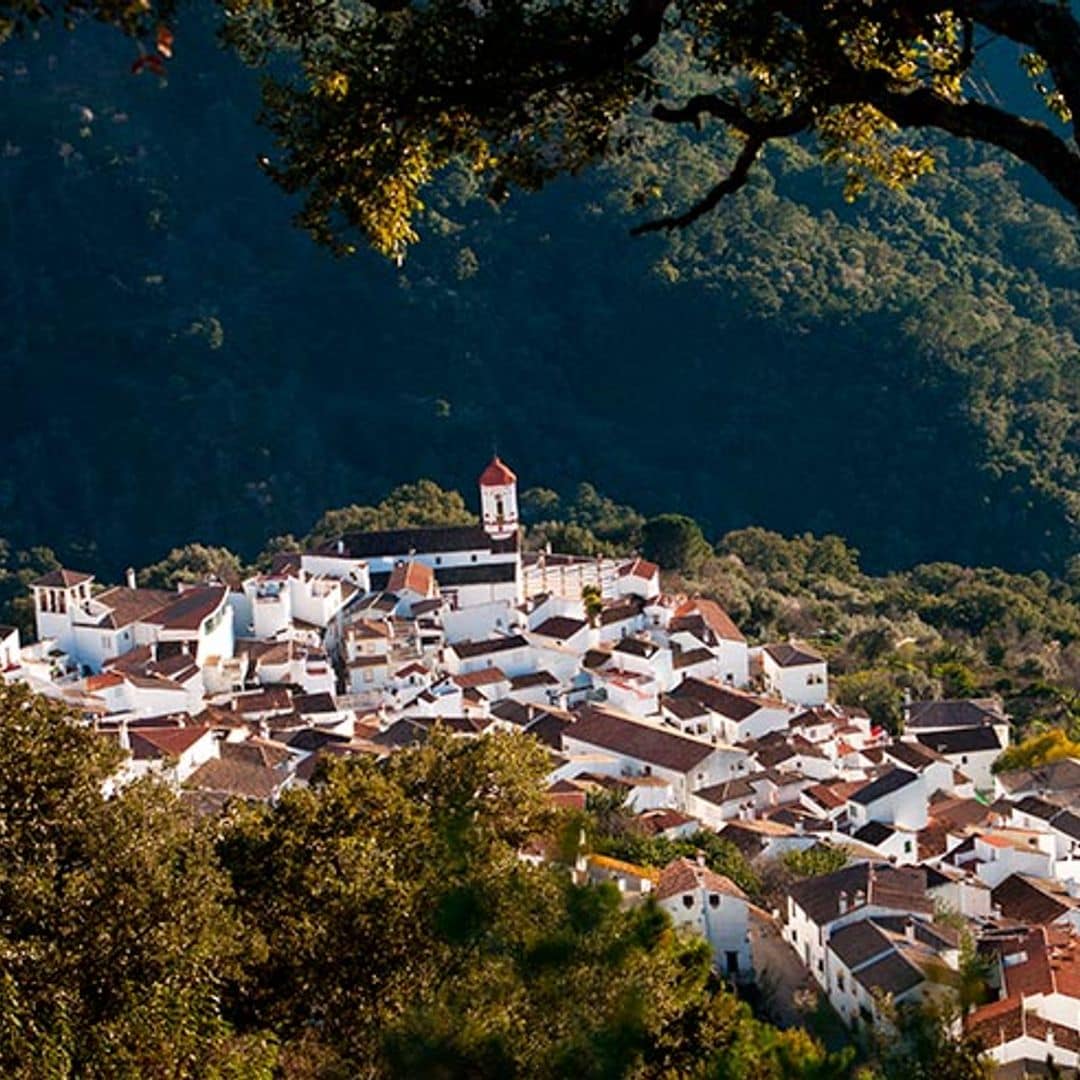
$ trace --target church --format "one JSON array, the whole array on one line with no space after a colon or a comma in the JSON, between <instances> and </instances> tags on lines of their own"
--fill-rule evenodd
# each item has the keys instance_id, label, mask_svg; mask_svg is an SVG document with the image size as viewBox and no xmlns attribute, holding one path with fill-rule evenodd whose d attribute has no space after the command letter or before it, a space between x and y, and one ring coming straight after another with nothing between
<instances>
[{"instance_id":1,"label":"church","mask_svg":"<svg viewBox=\"0 0 1080 1080\"><path fill-rule=\"evenodd\" d=\"M431 568L442 596L454 609L501 601L519 603L525 598L517 494L517 475L495 455L479 477L481 524L476 526L441 526L352 533L344 535L332 551L335 555L362 561L367 565L372 591L385 591L396 568L412 562Z\"/></svg>"}]
</instances>

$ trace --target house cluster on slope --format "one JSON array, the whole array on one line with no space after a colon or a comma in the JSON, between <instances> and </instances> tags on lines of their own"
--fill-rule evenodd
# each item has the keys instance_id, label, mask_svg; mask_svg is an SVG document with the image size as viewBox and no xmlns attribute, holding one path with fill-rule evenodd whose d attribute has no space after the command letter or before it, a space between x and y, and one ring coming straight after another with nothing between
<instances>
[{"instance_id":1,"label":"house cluster on slope","mask_svg":"<svg viewBox=\"0 0 1080 1080\"><path fill-rule=\"evenodd\" d=\"M550 749L549 798L558 805L583 806L590 791L615 792L645 831L677 837L715 829L755 863L822 845L845 848L850 863L838 873L795 883L778 915L784 941L848 1024L883 1022L882 1000L916 1000L947 992L960 964L959 925L966 925L993 963L995 999L970 1019L1003 1064L1047 1055L1068 1066L1080 1061L1080 1004L1070 972L1080 911L1080 763L1067 761L1038 773L993 775L990 767L1009 741L1009 719L994 700L912 702L900 735L892 737L860 710L831 703L826 660L808 645L793 641L751 646L721 605L704 597L665 594L657 565L640 558L587 558L521 550L516 476L496 457L480 475L480 525L348 533L323 549L277 556L270 570L239 581L209 581L167 592L126 583L101 589L89 575L61 568L32 583L37 641L22 646L14 629L0 627L0 673L64 702L127 753L117 784L148 773L166 778L207 810L234 799L274 800L290 786L307 783L324 757L389 754L424 741L436 726L467 739L500 730L531 734ZM695 860L678 860L660 872L592 854L578 861L581 880L614 880L629 902L649 895L710 941L719 970L741 979L754 973L751 922L768 918L731 882Z\"/></svg>"}]
</instances>

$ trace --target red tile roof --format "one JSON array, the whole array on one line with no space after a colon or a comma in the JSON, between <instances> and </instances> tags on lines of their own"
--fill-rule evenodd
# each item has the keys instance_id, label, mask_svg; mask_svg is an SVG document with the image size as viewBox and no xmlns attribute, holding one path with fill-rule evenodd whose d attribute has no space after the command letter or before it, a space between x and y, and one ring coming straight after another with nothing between
<instances>
[{"instance_id":1,"label":"red tile roof","mask_svg":"<svg viewBox=\"0 0 1080 1080\"><path fill-rule=\"evenodd\" d=\"M721 893L746 901L746 894L727 877L684 857L674 860L665 867L661 873L656 892L656 900L662 900L700 888L710 892Z\"/></svg>"},{"instance_id":2,"label":"red tile roof","mask_svg":"<svg viewBox=\"0 0 1080 1080\"><path fill-rule=\"evenodd\" d=\"M395 594L408 590L416 593L423 597L429 596L434 588L435 577L431 568L424 564L416 561L409 561L396 565L391 573L387 586L388 591Z\"/></svg>"},{"instance_id":3,"label":"red tile roof","mask_svg":"<svg viewBox=\"0 0 1080 1080\"><path fill-rule=\"evenodd\" d=\"M187 750L212 730L210 727L178 727L146 728L128 732L133 756L138 760L149 760L178 756Z\"/></svg>"},{"instance_id":4,"label":"red tile roof","mask_svg":"<svg viewBox=\"0 0 1080 1080\"><path fill-rule=\"evenodd\" d=\"M484 486L503 486L515 484L517 480L516 474L496 455L484 470L479 479L479 485Z\"/></svg>"}]
</instances>

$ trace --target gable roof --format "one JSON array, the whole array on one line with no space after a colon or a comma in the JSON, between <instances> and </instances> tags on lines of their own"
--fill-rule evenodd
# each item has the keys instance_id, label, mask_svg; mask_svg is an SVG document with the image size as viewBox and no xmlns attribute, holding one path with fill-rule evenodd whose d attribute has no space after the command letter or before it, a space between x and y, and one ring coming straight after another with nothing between
<instances>
[{"instance_id":1,"label":"gable roof","mask_svg":"<svg viewBox=\"0 0 1080 1080\"><path fill-rule=\"evenodd\" d=\"M933 913L933 903L926 893L926 871L920 867L895 867L885 863L862 862L845 867L838 871L797 882L789 888L789 897L819 926L840 916L840 896L845 893L850 908L855 906L856 894L862 892L865 903L909 913Z\"/></svg>"},{"instance_id":2,"label":"gable roof","mask_svg":"<svg viewBox=\"0 0 1080 1080\"><path fill-rule=\"evenodd\" d=\"M659 575L659 567L656 563L637 557L630 562L622 566L619 570L619 576L625 577L629 576L649 580Z\"/></svg>"},{"instance_id":3,"label":"gable roof","mask_svg":"<svg viewBox=\"0 0 1080 1080\"><path fill-rule=\"evenodd\" d=\"M136 760L157 760L167 757L177 757L214 729L207 727L173 727L169 727L130 729L128 734L132 755Z\"/></svg>"},{"instance_id":4,"label":"gable roof","mask_svg":"<svg viewBox=\"0 0 1080 1080\"><path fill-rule=\"evenodd\" d=\"M107 608L95 624L112 629L121 629L137 621L149 621L150 617L174 600L178 594L164 590L139 588L131 589L124 586L112 586L95 596L88 612L79 612L80 621L86 614L93 618L95 612Z\"/></svg>"},{"instance_id":5,"label":"gable roof","mask_svg":"<svg viewBox=\"0 0 1080 1080\"><path fill-rule=\"evenodd\" d=\"M892 767L876 779L852 794L848 799L862 805L868 805L877 800L893 793L918 780L918 775L899 767Z\"/></svg>"},{"instance_id":6,"label":"gable roof","mask_svg":"<svg viewBox=\"0 0 1080 1080\"><path fill-rule=\"evenodd\" d=\"M1069 911L1070 907L1056 899L1030 878L1014 873L998 884L991 892L992 903L1000 907L1003 916L1031 925L1045 925L1056 921Z\"/></svg>"},{"instance_id":7,"label":"gable roof","mask_svg":"<svg viewBox=\"0 0 1080 1080\"><path fill-rule=\"evenodd\" d=\"M885 755L898 761L907 768L917 772L921 772L936 761L941 760L941 755L919 741L912 741L894 740L894 742L884 748Z\"/></svg>"},{"instance_id":8,"label":"gable roof","mask_svg":"<svg viewBox=\"0 0 1080 1080\"><path fill-rule=\"evenodd\" d=\"M70 588L93 580L93 575L88 574L63 568L59 568L48 572L30 583L31 587L53 587Z\"/></svg>"},{"instance_id":9,"label":"gable roof","mask_svg":"<svg viewBox=\"0 0 1080 1080\"><path fill-rule=\"evenodd\" d=\"M655 655L661 648L655 641L631 636L627 636L621 639L614 648L612 652L622 653L648 659Z\"/></svg>"},{"instance_id":10,"label":"gable roof","mask_svg":"<svg viewBox=\"0 0 1080 1080\"><path fill-rule=\"evenodd\" d=\"M999 752L1002 748L997 733L992 726L987 725L982 727L960 728L921 733L915 736L920 743L931 748L944 755L952 755L988 751Z\"/></svg>"},{"instance_id":11,"label":"gable roof","mask_svg":"<svg viewBox=\"0 0 1080 1080\"><path fill-rule=\"evenodd\" d=\"M197 586L186 589L158 611L147 617L146 621L159 626L166 630L198 630L204 621L216 611L226 602L229 590L226 585L212 585L208 586Z\"/></svg>"},{"instance_id":12,"label":"gable roof","mask_svg":"<svg viewBox=\"0 0 1080 1080\"><path fill-rule=\"evenodd\" d=\"M896 996L906 992L923 982L925 977L918 967L905 957L902 951L893 950L880 959L860 969L852 976L868 990Z\"/></svg>"},{"instance_id":13,"label":"gable roof","mask_svg":"<svg viewBox=\"0 0 1080 1080\"><path fill-rule=\"evenodd\" d=\"M699 702L712 711L737 722L747 718L766 706L772 704L745 692L727 687L714 680L686 675L680 684L671 692L671 696L677 698L688 698Z\"/></svg>"},{"instance_id":14,"label":"gable roof","mask_svg":"<svg viewBox=\"0 0 1080 1080\"><path fill-rule=\"evenodd\" d=\"M738 642L745 642L745 637L725 610L715 601L701 597L694 597L679 605L674 612L669 629L689 628L694 616L698 616L717 639Z\"/></svg>"},{"instance_id":15,"label":"gable roof","mask_svg":"<svg viewBox=\"0 0 1080 1080\"><path fill-rule=\"evenodd\" d=\"M846 925L833 931L828 940L828 946L849 969L853 970L889 951L892 947L891 941L885 933L868 918Z\"/></svg>"},{"instance_id":16,"label":"gable roof","mask_svg":"<svg viewBox=\"0 0 1080 1080\"><path fill-rule=\"evenodd\" d=\"M487 551L502 553L512 553L518 551L518 537L516 533L505 540L494 541L479 525L417 527L400 529L350 533L346 534L342 541L346 554L354 558L386 557L466 551Z\"/></svg>"},{"instance_id":17,"label":"gable roof","mask_svg":"<svg viewBox=\"0 0 1080 1080\"><path fill-rule=\"evenodd\" d=\"M916 729L963 727L974 727L1007 721L1007 717L994 699L948 699L936 701L914 701L906 708L905 728Z\"/></svg>"},{"instance_id":18,"label":"gable roof","mask_svg":"<svg viewBox=\"0 0 1080 1080\"><path fill-rule=\"evenodd\" d=\"M464 641L455 643L448 646L460 659L468 659L508 651L514 649L528 647L528 641L519 634L479 641Z\"/></svg>"},{"instance_id":19,"label":"gable roof","mask_svg":"<svg viewBox=\"0 0 1080 1080\"><path fill-rule=\"evenodd\" d=\"M530 632L541 636L564 640L572 637L588 625L587 620L564 616L554 616L545 620Z\"/></svg>"},{"instance_id":20,"label":"gable roof","mask_svg":"<svg viewBox=\"0 0 1080 1080\"><path fill-rule=\"evenodd\" d=\"M863 843L876 847L896 834L896 829L881 822L869 822L852 834L853 838Z\"/></svg>"},{"instance_id":21,"label":"gable roof","mask_svg":"<svg viewBox=\"0 0 1080 1080\"><path fill-rule=\"evenodd\" d=\"M593 707L586 707L578 713L577 721L564 732L564 736L681 773L686 773L715 752L712 745Z\"/></svg>"},{"instance_id":22,"label":"gable roof","mask_svg":"<svg viewBox=\"0 0 1080 1080\"><path fill-rule=\"evenodd\" d=\"M711 870L686 857L682 857L672 861L662 870L655 894L657 900L662 900L700 888L713 893L721 893L745 901L747 898L745 893L727 877Z\"/></svg>"},{"instance_id":23,"label":"gable roof","mask_svg":"<svg viewBox=\"0 0 1080 1080\"><path fill-rule=\"evenodd\" d=\"M783 668L796 667L823 663L825 658L805 645L790 642L764 646L764 650L777 665Z\"/></svg>"},{"instance_id":24,"label":"gable roof","mask_svg":"<svg viewBox=\"0 0 1080 1080\"><path fill-rule=\"evenodd\" d=\"M399 594L406 589L425 597L433 590L435 582L435 576L431 568L424 564L414 560L410 560L397 564L391 573L386 586L387 590L395 594Z\"/></svg>"}]
</instances>

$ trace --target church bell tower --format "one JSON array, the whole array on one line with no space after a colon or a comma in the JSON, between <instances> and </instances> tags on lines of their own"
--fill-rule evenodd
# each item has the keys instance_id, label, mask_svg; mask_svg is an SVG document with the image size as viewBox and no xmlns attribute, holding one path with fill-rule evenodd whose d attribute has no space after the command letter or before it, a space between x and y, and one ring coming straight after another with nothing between
<instances>
[{"instance_id":1,"label":"church bell tower","mask_svg":"<svg viewBox=\"0 0 1080 1080\"><path fill-rule=\"evenodd\" d=\"M485 530L493 539L506 539L516 534L519 524L516 487L517 478L513 471L495 455L479 478L482 523Z\"/></svg>"}]
</instances>

